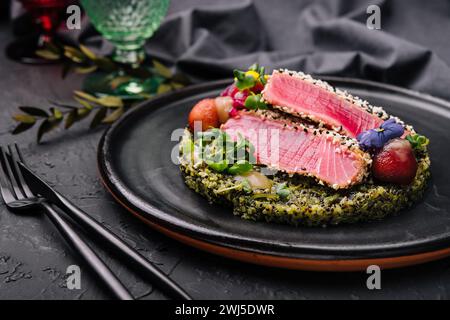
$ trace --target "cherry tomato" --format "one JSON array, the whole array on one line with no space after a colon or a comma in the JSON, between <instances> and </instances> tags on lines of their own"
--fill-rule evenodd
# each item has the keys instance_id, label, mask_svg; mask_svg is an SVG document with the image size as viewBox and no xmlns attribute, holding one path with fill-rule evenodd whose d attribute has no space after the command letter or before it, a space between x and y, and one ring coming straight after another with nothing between
<instances>
[{"instance_id":1,"label":"cherry tomato","mask_svg":"<svg viewBox=\"0 0 450 320\"><path fill-rule=\"evenodd\" d=\"M217 111L216 105L214 99L203 99L194 106L189 115L188 121L191 131L198 130L200 128L195 128L195 122L201 122L201 130L205 131L211 128L217 128L220 126L219 117Z\"/></svg>"}]
</instances>

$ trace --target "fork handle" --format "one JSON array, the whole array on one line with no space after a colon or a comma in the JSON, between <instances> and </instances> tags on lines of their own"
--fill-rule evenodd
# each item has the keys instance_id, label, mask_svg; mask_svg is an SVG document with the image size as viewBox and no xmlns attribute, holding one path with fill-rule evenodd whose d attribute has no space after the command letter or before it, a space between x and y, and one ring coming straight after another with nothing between
<instances>
[{"instance_id":1,"label":"fork handle","mask_svg":"<svg viewBox=\"0 0 450 320\"><path fill-rule=\"evenodd\" d=\"M122 240L112 232L110 231L84 211L80 209L65 197L58 192L53 191L58 200L54 203L73 219L88 231L102 240L104 244L109 246L115 253L120 255L125 258L124 260L140 270L142 272L155 284L167 294L173 298L179 300L192 300L192 297L184 291L181 287L162 272L161 270Z\"/></svg>"},{"instance_id":2,"label":"fork handle","mask_svg":"<svg viewBox=\"0 0 450 320\"><path fill-rule=\"evenodd\" d=\"M133 300L133 297L120 281L84 240L79 236L76 232L60 215L50 204L44 201L41 204L50 219L68 242L84 259L87 263L97 274L106 285L115 295L119 300Z\"/></svg>"}]
</instances>

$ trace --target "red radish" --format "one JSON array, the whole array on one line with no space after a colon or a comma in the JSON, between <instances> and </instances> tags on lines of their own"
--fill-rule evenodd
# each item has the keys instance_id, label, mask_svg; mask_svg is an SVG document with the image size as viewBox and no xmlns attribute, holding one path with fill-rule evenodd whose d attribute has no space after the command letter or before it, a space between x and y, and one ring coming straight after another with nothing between
<instances>
[{"instance_id":1,"label":"red radish","mask_svg":"<svg viewBox=\"0 0 450 320\"><path fill-rule=\"evenodd\" d=\"M233 98L235 94L239 92L239 89L234 85L236 84L232 83L222 92L220 96L229 96Z\"/></svg>"},{"instance_id":2,"label":"red radish","mask_svg":"<svg viewBox=\"0 0 450 320\"><path fill-rule=\"evenodd\" d=\"M245 101L249 94L248 90L241 91L237 88L235 84L234 83L230 85L221 93L222 98L223 97L227 96L232 98L233 100L233 107L238 108L244 108Z\"/></svg>"},{"instance_id":3,"label":"red radish","mask_svg":"<svg viewBox=\"0 0 450 320\"><path fill-rule=\"evenodd\" d=\"M201 122L201 130L205 131L211 128L218 128L220 124L219 120L219 116L217 111L216 104L214 99L203 99L194 106L191 111L188 118L189 126L192 131L200 129L195 127L195 122Z\"/></svg>"},{"instance_id":4,"label":"red radish","mask_svg":"<svg viewBox=\"0 0 450 320\"><path fill-rule=\"evenodd\" d=\"M233 100L231 97L227 96L221 96L223 97L219 97L215 98L215 103L220 123L224 123L228 120L230 115L229 114L231 110L233 107Z\"/></svg>"},{"instance_id":5,"label":"red radish","mask_svg":"<svg viewBox=\"0 0 450 320\"><path fill-rule=\"evenodd\" d=\"M418 166L415 156L410 143L406 140L398 138L389 141L375 156L373 160L372 170L375 178L381 181L404 185L410 184L415 178Z\"/></svg>"}]
</instances>

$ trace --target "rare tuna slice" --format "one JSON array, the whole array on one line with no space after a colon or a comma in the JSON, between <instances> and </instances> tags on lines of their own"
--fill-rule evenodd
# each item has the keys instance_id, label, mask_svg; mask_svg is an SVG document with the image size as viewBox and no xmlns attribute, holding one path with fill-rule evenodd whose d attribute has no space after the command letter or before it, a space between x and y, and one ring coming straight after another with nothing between
<instances>
[{"instance_id":1,"label":"rare tuna slice","mask_svg":"<svg viewBox=\"0 0 450 320\"><path fill-rule=\"evenodd\" d=\"M233 70L234 82L221 95L228 105L228 112L219 123L209 122L209 113L203 112L198 113L199 119L206 121L208 130L202 133L185 130L180 146L180 169L187 186L207 198L209 202L227 205L233 208L233 213L245 219L296 225L321 226L379 219L408 207L423 197L430 174L430 159L427 147L429 140L416 132L412 126L359 98L303 73L281 69L267 75L264 68L254 64L247 71ZM199 101L194 110L204 105L205 101Z\"/></svg>"},{"instance_id":2,"label":"rare tuna slice","mask_svg":"<svg viewBox=\"0 0 450 320\"><path fill-rule=\"evenodd\" d=\"M328 127L336 129L349 136L354 138L360 133L370 129L379 127L388 116L381 108L372 106L365 102L346 93L335 89L323 81L313 79L309 76L302 73L283 71L274 71L269 80L263 92L263 96L264 100L282 111L315 121L324 123Z\"/></svg>"},{"instance_id":3,"label":"rare tuna slice","mask_svg":"<svg viewBox=\"0 0 450 320\"><path fill-rule=\"evenodd\" d=\"M362 181L367 172L368 156L355 145L351 145L353 140L343 137L336 133L328 133L296 123L272 118L265 113L257 112L240 112L238 117L229 119L222 127L233 139L237 139L240 134L247 138L255 147L255 156L258 163L289 173L295 173L313 177L335 189L346 188Z\"/></svg>"}]
</instances>

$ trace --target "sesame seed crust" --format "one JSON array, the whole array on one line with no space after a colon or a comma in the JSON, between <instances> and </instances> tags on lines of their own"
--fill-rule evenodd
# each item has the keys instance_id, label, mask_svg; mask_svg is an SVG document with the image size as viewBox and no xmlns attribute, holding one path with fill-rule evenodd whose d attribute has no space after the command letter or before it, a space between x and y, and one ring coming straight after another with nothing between
<instances>
[{"instance_id":1,"label":"sesame seed crust","mask_svg":"<svg viewBox=\"0 0 450 320\"><path fill-rule=\"evenodd\" d=\"M402 120L397 117L390 115L381 107L372 105L367 101L355 96L344 90L341 90L332 86L325 81L313 78L311 75L301 72L293 71L286 69L273 70L273 74L285 74L302 80L317 86L328 91L353 104L363 109L369 113L383 120L387 120L391 118L395 119L397 123L402 124L407 132L415 133L414 128L410 125L405 124ZM344 134L342 126L334 127L327 124L313 116L302 112L296 112L293 110L284 106L272 105L271 106L286 113L292 114L300 118L312 121L321 126L327 127L332 130ZM271 77L268 77L266 88L270 85ZM262 98L262 101L270 105L270 103ZM264 89L261 96L264 97L264 93L266 89Z\"/></svg>"}]
</instances>

